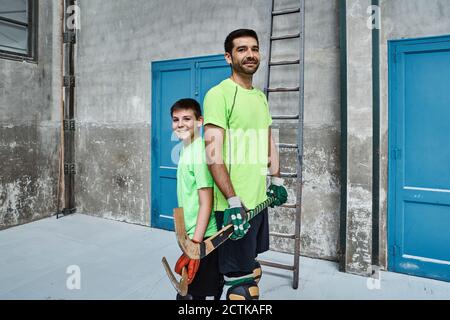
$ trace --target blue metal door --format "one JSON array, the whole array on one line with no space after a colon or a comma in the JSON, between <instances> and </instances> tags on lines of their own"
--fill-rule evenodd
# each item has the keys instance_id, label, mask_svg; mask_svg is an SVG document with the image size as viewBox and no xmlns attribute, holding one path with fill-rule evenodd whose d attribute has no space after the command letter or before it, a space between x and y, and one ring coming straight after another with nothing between
<instances>
[{"instance_id":1,"label":"blue metal door","mask_svg":"<svg viewBox=\"0 0 450 320\"><path fill-rule=\"evenodd\" d=\"M174 226L172 214L173 208L177 207L176 182L176 171L181 145L172 132L171 125L170 109L174 102L182 98L194 98L202 104L204 96L209 89L231 75L230 70L222 54L213 56L153 62L152 68L152 143L151 156L152 160L151 183L151 203L152 211L151 215L152 227L173 230Z\"/></svg>"},{"instance_id":2,"label":"blue metal door","mask_svg":"<svg viewBox=\"0 0 450 320\"><path fill-rule=\"evenodd\" d=\"M398 272L442 280L450 281L450 36L430 38L393 41L389 45L390 110L389 141L390 150L389 173L389 207L388 217L389 269Z\"/></svg>"}]
</instances>

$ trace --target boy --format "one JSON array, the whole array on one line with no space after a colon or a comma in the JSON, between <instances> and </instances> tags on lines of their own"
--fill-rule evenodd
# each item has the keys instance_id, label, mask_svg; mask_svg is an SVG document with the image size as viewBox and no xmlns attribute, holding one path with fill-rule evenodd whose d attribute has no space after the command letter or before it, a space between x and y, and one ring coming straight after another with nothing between
<instances>
[{"instance_id":1,"label":"boy","mask_svg":"<svg viewBox=\"0 0 450 320\"><path fill-rule=\"evenodd\" d=\"M213 201L213 180L209 172L206 162L204 141L199 133L203 123L203 119L199 103L193 99L181 99L174 104L171 109L172 123L172 129L184 145L180 155L177 172L177 194L179 206L183 208L186 231L190 238L195 242L200 242L217 232L215 217L212 211ZM201 260L191 259L184 254L178 259L174 270L180 275L184 266L188 271L188 281L189 287L187 296L183 297L177 294L177 300L205 300L207 296L214 296L216 300L220 299L223 287L222 278L218 270L218 257L217 252L213 252Z\"/></svg>"}]
</instances>

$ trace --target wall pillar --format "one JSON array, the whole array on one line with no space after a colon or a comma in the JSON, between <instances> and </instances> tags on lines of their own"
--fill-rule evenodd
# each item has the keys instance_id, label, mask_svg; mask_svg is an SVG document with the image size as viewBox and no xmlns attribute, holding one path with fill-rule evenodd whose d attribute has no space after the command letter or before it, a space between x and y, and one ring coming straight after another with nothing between
<instances>
[{"instance_id":1,"label":"wall pillar","mask_svg":"<svg viewBox=\"0 0 450 320\"><path fill-rule=\"evenodd\" d=\"M373 140L372 61L372 31L367 24L371 14L366 12L371 5L371 0L346 0L346 24L347 78L347 110L346 115L347 125L346 140L347 144L346 157L347 180L342 182L346 184L347 195L346 210L346 222L345 261L344 268L346 272L364 275L372 274L372 196L373 152L372 148Z\"/></svg>"}]
</instances>

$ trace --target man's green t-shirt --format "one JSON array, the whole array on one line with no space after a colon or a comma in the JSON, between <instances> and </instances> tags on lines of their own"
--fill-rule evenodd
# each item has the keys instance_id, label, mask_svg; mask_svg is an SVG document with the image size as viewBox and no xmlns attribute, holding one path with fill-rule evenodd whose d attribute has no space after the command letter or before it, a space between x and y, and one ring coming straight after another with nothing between
<instances>
[{"instance_id":1,"label":"man's green t-shirt","mask_svg":"<svg viewBox=\"0 0 450 320\"><path fill-rule=\"evenodd\" d=\"M180 155L177 172L177 191L178 205L183 208L186 231L188 235L192 238L194 234L199 210L199 203L198 190L204 188L212 188L214 184L206 163L206 158L204 142L202 138L198 137L189 145L183 148ZM208 237L217 232L216 220L213 211L204 236Z\"/></svg>"},{"instance_id":2,"label":"man's green t-shirt","mask_svg":"<svg viewBox=\"0 0 450 320\"><path fill-rule=\"evenodd\" d=\"M204 99L204 125L210 124L226 129L226 134L224 139L223 158L236 193L248 209L253 209L260 203L266 200L266 180L268 168L269 128L272 122L266 97L261 91L255 88L249 90L240 86L230 79L226 79L216 86L209 90ZM224 211L228 206L227 201L215 183L214 188L214 211Z\"/></svg>"}]
</instances>

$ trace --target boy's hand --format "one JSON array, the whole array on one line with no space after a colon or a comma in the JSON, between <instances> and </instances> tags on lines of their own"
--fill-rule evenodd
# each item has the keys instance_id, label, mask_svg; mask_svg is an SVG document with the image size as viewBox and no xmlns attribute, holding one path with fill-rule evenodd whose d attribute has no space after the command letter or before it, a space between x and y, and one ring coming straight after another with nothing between
<instances>
[{"instance_id":1,"label":"boy's hand","mask_svg":"<svg viewBox=\"0 0 450 320\"><path fill-rule=\"evenodd\" d=\"M182 273L182 269L187 266L188 281L188 285L191 284L199 268L200 264L200 260L196 259L190 259L187 255L183 253L180 257L176 263L175 268L175 272L179 274L180 276Z\"/></svg>"},{"instance_id":2,"label":"boy's hand","mask_svg":"<svg viewBox=\"0 0 450 320\"><path fill-rule=\"evenodd\" d=\"M223 226L230 225L228 224L233 224L234 230L233 234L230 237L231 240L238 240L244 237L250 227L249 223L245 221L246 215L246 210L241 202L238 196L227 199L230 207L224 211L224 220Z\"/></svg>"},{"instance_id":3,"label":"boy's hand","mask_svg":"<svg viewBox=\"0 0 450 320\"><path fill-rule=\"evenodd\" d=\"M279 206L285 203L286 203L288 196L287 192L284 186L283 185L283 179L276 177L272 177L271 180L271 184L268 189L267 194L267 196L276 198L275 202L270 205L271 208L274 208L275 206Z\"/></svg>"}]
</instances>

